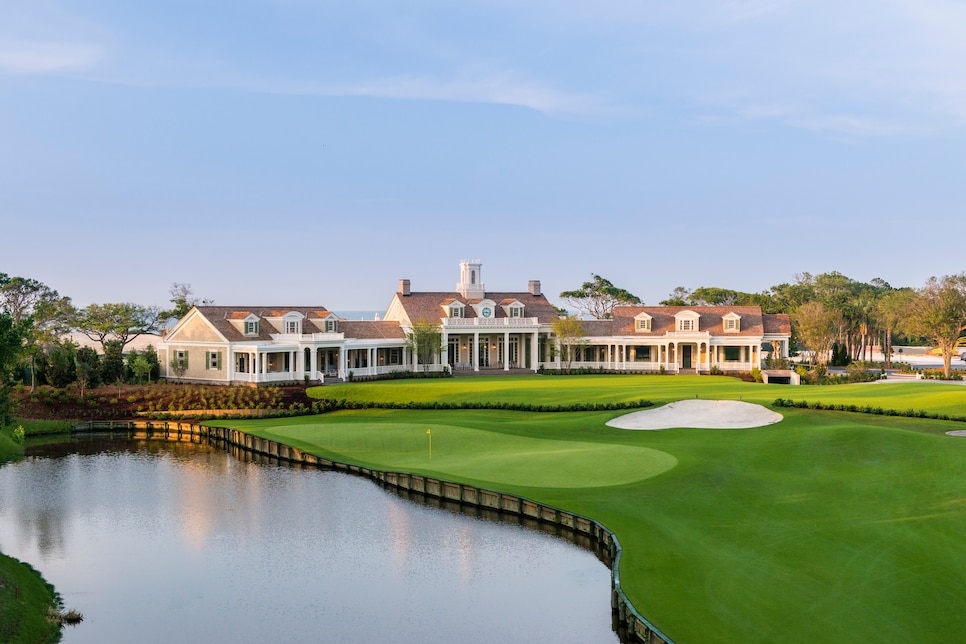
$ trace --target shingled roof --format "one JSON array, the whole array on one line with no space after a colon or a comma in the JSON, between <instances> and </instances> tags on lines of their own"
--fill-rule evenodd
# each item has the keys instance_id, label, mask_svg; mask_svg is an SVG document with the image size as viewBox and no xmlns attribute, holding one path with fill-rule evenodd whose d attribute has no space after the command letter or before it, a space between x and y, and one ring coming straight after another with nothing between
<instances>
[{"instance_id":1,"label":"shingled roof","mask_svg":"<svg viewBox=\"0 0 966 644\"><path fill-rule=\"evenodd\" d=\"M756 306L621 306L614 309L612 335L634 335L642 337L662 336L669 332L675 332L675 315L684 311L690 311L699 314L698 331L718 336L762 336L765 330L761 308ZM724 332L723 317L732 312L741 318L738 332ZM651 331L636 331L635 317L641 313L651 316Z\"/></svg>"},{"instance_id":2,"label":"shingled roof","mask_svg":"<svg viewBox=\"0 0 966 644\"><path fill-rule=\"evenodd\" d=\"M438 320L442 318L440 306L449 301L462 298L458 292L413 292L408 295L396 294L410 320L414 322L419 319ZM524 305L524 317L536 317L540 323L549 323L558 317L557 312L544 295L536 295L526 292L486 292L485 297L497 303L504 302L508 303L517 300ZM478 317L472 306L467 306L464 311L464 317L470 318ZM507 317L505 312L498 304L494 311L494 317L499 318ZM471 304L480 300L468 300Z\"/></svg>"},{"instance_id":3,"label":"shingled roof","mask_svg":"<svg viewBox=\"0 0 966 644\"><path fill-rule=\"evenodd\" d=\"M249 341L255 340L264 341L271 341L271 334L281 332L265 324L258 324L258 335L244 335L230 320L243 320L253 313L259 318L280 318L291 312L296 312L305 316L302 323L302 332L306 334L325 332L323 328L314 324L312 320L321 320L332 314L322 306L298 307L196 306L197 311L222 335L230 342Z\"/></svg>"}]
</instances>

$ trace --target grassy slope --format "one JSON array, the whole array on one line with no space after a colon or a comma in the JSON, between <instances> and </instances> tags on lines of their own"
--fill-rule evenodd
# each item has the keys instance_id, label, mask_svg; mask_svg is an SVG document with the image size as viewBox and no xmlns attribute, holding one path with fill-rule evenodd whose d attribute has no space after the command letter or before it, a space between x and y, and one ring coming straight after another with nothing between
<instances>
[{"instance_id":1,"label":"grassy slope","mask_svg":"<svg viewBox=\"0 0 966 644\"><path fill-rule=\"evenodd\" d=\"M678 641L849 641L894 639L951 640L966 627L961 589L966 583L966 558L961 556L960 535L966 533L966 482L957 475L966 468L966 441L942 434L963 424L784 409L785 421L767 428L734 431L681 429L661 432L628 432L603 426L616 413L532 414L492 411L389 411L347 412L322 417L233 423L328 456L378 467L416 471L518 493L597 518L617 533L625 549L622 573L627 593L644 614ZM582 378L473 379L382 383L324 388L328 397L390 400L499 400L535 402L702 398L732 398L768 402L778 396L962 414L966 406L966 387L926 383L778 389L724 378L590 377ZM433 459L428 458L427 426L433 428Z\"/></svg>"},{"instance_id":2,"label":"grassy slope","mask_svg":"<svg viewBox=\"0 0 966 644\"><path fill-rule=\"evenodd\" d=\"M56 601L54 591L31 566L0 553L0 642L27 642L34 643L58 641L61 629L47 620L47 611ZM12 440L10 428L0 429L0 464L22 454L22 448Z\"/></svg>"}]
</instances>

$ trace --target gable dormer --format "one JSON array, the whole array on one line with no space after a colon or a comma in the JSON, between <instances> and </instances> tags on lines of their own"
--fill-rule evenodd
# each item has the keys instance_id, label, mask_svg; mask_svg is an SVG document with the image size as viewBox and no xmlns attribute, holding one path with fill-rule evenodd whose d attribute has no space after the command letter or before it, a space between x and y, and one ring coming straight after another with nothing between
<instances>
[{"instance_id":1,"label":"gable dormer","mask_svg":"<svg viewBox=\"0 0 966 644\"><path fill-rule=\"evenodd\" d=\"M697 312L689 310L684 310L674 315L675 319L675 332L695 332L699 331L699 322L700 316Z\"/></svg>"},{"instance_id":2,"label":"gable dormer","mask_svg":"<svg viewBox=\"0 0 966 644\"><path fill-rule=\"evenodd\" d=\"M723 325L723 331L726 333L736 333L740 332L740 316L733 312L730 312L722 317Z\"/></svg>"},{"instance_id":3,"label":"gable dormer","mask_svg":"<svg viewBox=\"0 0 966 644\"><path fill-rule=\"evenodd\" d=\"M652 332L652 316L645 312L642 312L635 316L634 328L636 332Z\"/></svg>"},{"instance_id":4,"label":"gable dormer","mask_svg":"<svg viewBox=\"0 0 966 644\"><path fill-rule=\"evenodd\" d=\"M520 318L524 317L525 305L516 299L508 299L502 301L500 305L503 310L506 317L511 318Z\"/></svg>"},{"instance_id":5,"label":"gable dormer","mask_svg":"<svg viewBox=\"0 0 966 644\"><path fill-rule=\"evenodd\" d=\"M461 300L451 298L443 301L440 305L443 311L444 317L453 318L461 318L465 317L465 305Z\"/></svg>"},{"instance_id":6,"label":"gable dormer","mask_svg":"<svg viewBox=\"0 0 966 644\"><path fill-rule=\"evenodd\" d=\"M242 332L247 337L254 337L259 335L259 317L253 313L251 313L242 320Z\"/></svg>"},{"instance_id":7,"label":"gable dormer","mask_svg":"<svg viewBox=\"0 0 966 644\"><path fill-rule=\"evenodd\" d=\"M339 317L330 311L318 311L314 317L313 322L316 327L322 332L327 333L334 333L338 332L338 327Z\"/></svg>"}]
</instances>

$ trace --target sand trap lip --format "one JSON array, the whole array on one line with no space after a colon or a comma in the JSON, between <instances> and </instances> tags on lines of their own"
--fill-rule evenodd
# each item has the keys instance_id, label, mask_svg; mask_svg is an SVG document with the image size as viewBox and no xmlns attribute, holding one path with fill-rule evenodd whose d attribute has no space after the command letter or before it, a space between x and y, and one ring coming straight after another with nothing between
<instances>
[{"instance_id":1,"label":"sand trap lip","mask_svg":"<svg viewBox=\"0 0 966 644\"><path fill-rule=\"evenodd\" d=\"M657 408L630 413L607 422L608 426L624 429L641 430L656 430L676 428L734 429L760 427L781 421L783 416L760 405L740 401L688 399L671 403Z\"/></svg>"}]
</instances>

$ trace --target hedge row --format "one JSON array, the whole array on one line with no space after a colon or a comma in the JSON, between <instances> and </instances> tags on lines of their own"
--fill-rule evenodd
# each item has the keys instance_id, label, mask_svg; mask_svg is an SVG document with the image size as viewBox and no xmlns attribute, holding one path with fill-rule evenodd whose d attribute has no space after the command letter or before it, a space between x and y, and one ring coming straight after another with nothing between
<instances>
[{"instance_id":1,"label":"hedge row","mask_svg":"<svg viewBox=\"0 0 966 644\"><path fill-rule=\"evenodd\" d=\"M820 402L796 401L789 399L778 398L772 403L772 407L782 407L834 411L843 411L888 416L918 418L966 422L966 416L954 416L929 412L925 410L918 410L910 409L904 410L886 409L881 407L863 406L852 404L828 404Z\"/></svg>"},{"instance_id":2,"label":"hedge row","mask_svg":"<svg viewBox=\"0 0 966 644\"><path fill-rule=\"evenodd\" d=\"M385 409L404 410L505 410L527 412L557 412L608 411L645 408L653 406L653 402L644 399L628 402L578 403L551 405L501 402L496 403L482 402L419 402L415 401L400 402L350 401L344 399L320 399L308 406L301 403L291 404L288 409L264 410L259 415L232 415L230 419L253 419L321 414L342 410ZM144 417L157 420L222 420L229 417L210 414L184 414L156 413L142 415Z\"/></svg>"}]
</instances>

